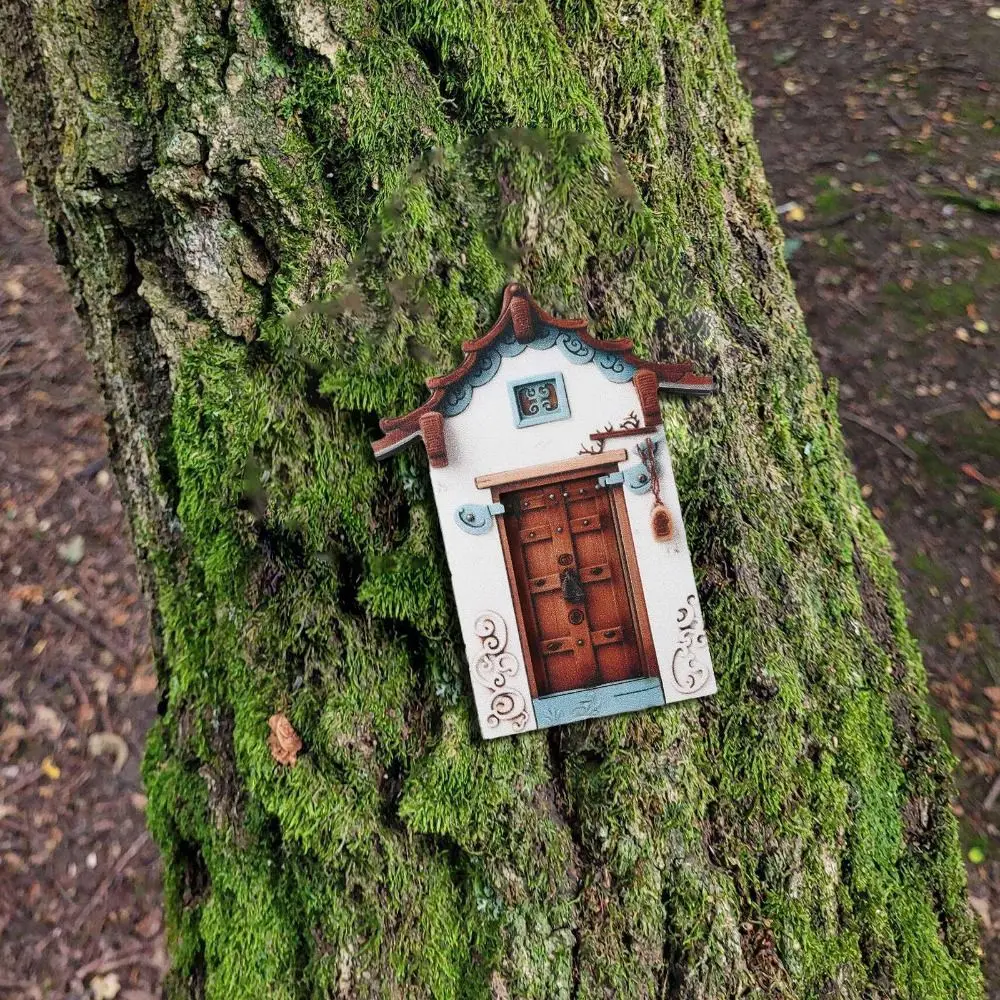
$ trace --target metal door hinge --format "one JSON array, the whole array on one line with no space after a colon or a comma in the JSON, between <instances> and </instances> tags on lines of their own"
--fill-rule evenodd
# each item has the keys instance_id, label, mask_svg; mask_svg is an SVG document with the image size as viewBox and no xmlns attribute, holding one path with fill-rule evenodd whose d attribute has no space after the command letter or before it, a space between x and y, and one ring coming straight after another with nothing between
<instances>
[{"instance_id":1,"label":"metal door hinge","mask_svg":"<svg viewBox=\"0 0 1000 1000\"><path fill-rule=\"evenodd\" d=\"M458 507L455 512L456 523L467 532L475 535L484 534L489 531L495 517L502 515L506 512L503 503L496 502L488 504L464 504Z\"/></svg>"}]
</instances>

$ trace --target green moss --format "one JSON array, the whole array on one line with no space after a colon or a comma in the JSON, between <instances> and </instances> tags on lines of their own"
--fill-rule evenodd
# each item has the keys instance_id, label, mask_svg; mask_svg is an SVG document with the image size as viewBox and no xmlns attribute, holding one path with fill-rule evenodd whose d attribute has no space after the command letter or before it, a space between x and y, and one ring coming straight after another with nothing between
<instances>
[{"instance_id":1,"label":"green moss","mask_svg":"<svg viewBox=\"0 0 1000 1000\"><path fill-rule=\"evenodd\" d=\"M906 317L914 325L925 327L932 323L948 320L959 322L965 317L967 307L975 303L977 298L975 288L967 282L954 282L947 284L935 281L914 281L911 287L904 289L897 283L887 283L880 292L885 308Z\"/></svg>"},{"instance_id":2,"label":"green moss","mask_svg":"<svg viewBox=\"0 0 1000 1000\"><path fill-rule=\"evenodd\" d=\"M910 560L910 565L914 571L919 573L933 584L940 587L950 582L951 578L949 571L944 567L932 559L925 552L915 552Z\"/></svg>"},{"instance_id":3,"label":"green moss","mask_svg":"<svg viewBox=\"0 0 1000 1000\"><path fill-rule=\"evenodd\" d=\"M812 179L815 192L813 202L814 212L820 218L828 218L842 214L850 208L853 202L853 196L851 192L841 187L834 177L822 175Z\"/></svg>"}]
</instances>

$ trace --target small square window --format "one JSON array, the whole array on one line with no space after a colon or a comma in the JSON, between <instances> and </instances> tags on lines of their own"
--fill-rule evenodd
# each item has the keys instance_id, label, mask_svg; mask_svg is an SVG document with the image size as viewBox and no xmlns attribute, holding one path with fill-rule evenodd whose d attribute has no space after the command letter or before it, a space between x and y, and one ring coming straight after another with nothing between
<instances>
[{"instance_id":1,"label":"small square window","mask_svg":"<svg viewBox=\"0 0 1000 1000\"><path fill-rule=\"evenodd\" d=\"M508 387L516 427L526 427L547 422L570 418L570 412L562 373L552 373L509 382Z\"/></svg>"}]
</instances>

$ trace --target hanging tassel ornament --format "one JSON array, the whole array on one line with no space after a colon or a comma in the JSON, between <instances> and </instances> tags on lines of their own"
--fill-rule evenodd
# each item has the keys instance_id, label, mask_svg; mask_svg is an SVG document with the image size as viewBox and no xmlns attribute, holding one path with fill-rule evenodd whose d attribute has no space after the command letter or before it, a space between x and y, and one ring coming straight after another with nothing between
<instances>
[{"instance_id":1,"label":"hanging tassel ornament","mask_svg":"<svg viewBox=\"0 0 1000 1000\"><path fill-rule=\"evenodd\" d=\"M651 514L651 525L653 537L661 541L669 540L673 533L672 519L660 496L660 485L655 455L657 445L648 437L645 442L638 445L637 450L650 480L654 503Z\"/></svg>"}]
</instances>

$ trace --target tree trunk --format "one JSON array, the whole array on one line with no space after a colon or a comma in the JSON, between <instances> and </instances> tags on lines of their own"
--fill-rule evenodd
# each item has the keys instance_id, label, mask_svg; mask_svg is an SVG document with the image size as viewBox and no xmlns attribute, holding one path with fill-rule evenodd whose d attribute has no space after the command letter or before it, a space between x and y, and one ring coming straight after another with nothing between
<instances>
[{"instance_id":1,"label":"tree trunk","mask_svg":"<svg viewBox=\"0 0 1000 1000\"><path fill-rule=\"evenodd\" d=\"M866 510L843 452L833 390L824 388L795 303L719 1L332 4L327 0L0 0L6 32L0 71L25 169L72 288L109 410L113 451L151 604L163 702L145 759L150 824L164 856L175 997L392 997L971 998L983 995L947 776L952 762L926 707L925 679L883 535ZM589 318L599 335L634 337L648 356L693 359L723 384L715 400L665 403L665 418L721 690L713 699L486 744L478 738L422 454L374 465L375 414L401 413L423 400L422 378L453 366L461 343L485 331L512 276L549 310ZM277 763L268 746L269 717L285 714L305 744L294 767Z\"/></svg>"}]
</instances>

